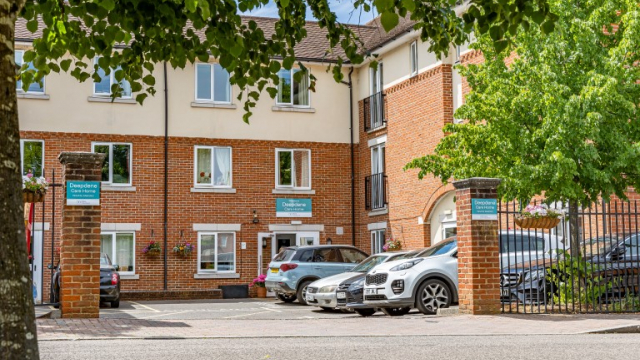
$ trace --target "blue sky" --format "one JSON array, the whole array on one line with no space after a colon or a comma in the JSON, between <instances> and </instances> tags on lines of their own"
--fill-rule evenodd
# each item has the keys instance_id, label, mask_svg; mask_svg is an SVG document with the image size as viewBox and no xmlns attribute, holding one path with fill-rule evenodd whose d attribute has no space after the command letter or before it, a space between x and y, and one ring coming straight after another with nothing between
<instances>
[{"instance_id":1,"label":"blue sky","mask_svg":"<svg viewBox=\"0 0 640 360\"><path fill-rule=\"evenodd\" d=\"M329 0L332 10L336 13L339 22L353 24L363 24L371 20L375 16L371 13L366 13L360 8L356 11L354 11L352 0ZM263 17L277 17L277 8L274 2L270 1L268 5L253 11L245 13L251 15ZM307 20L315 20L311 15L311 13L308 9L307 14Z\"/></svg>"}]
</instances>

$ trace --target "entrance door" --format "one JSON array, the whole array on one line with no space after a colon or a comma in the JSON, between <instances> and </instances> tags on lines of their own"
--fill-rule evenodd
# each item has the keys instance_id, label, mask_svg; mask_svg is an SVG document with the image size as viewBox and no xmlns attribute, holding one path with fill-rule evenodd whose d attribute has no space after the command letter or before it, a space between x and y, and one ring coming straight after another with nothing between
<instances>
[{"instance_id":1,"label":"entrance door","mask_svg":"<svg viewBox=\"0 0 640 360\"><path fill-rule=\"evenodd\" d=\"M33 251L32 256L33 256L32 263L32 270L33 290L34 302L38 304L42 303L42 293L43 289L42 285L43 275L43 270L42 266L43 262L43 231L35 231L34 234L32 247Z\"/></svg>"}]
</instances>

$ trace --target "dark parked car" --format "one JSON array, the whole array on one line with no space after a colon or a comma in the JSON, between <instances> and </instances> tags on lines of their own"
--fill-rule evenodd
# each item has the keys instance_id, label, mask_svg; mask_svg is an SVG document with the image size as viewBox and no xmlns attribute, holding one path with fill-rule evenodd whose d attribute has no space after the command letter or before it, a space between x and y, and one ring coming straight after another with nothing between
<instances>
[{"instance_id":1,"label":"dark parked car","mask_svg":"<svg viewBox=\"0 0 640 360\"><path fill-rule=\"evenodd\" d=\"M592 277L599 277L598 283L608 286L607 291L600 298L609 299L624 297L628 291L637 295L639 291L640 253L640 234L633 234L622 237L614 235L594 238L581 243L581 253L584 260L580 267L585 269L592 267ZM562 261L563 256L558 259L540 259L527 263L516 264L508 268L504 268L501 275L502 297L503 302L517 301L528 304L546 303L559 291L550 276L550 271L557 271L558 261ZM559 274L559 279L564 275Z\"/></svg>"},{"instance_id":2,"label":"dark parked car","mask_svg":"<svg viewBox=\"0 0 640 360\"><path fill-rule=\"evenodd\" d=\"M107 254L102 254L100 257L100 302L109 302L112 308L118 308L120 304L120 276L118 273L118 266L112 264L111 260ZM59 304L60 299L61 280L61 272L59 264L55 269L51 287L51 302Z\"/></svg>"}]
</instances>

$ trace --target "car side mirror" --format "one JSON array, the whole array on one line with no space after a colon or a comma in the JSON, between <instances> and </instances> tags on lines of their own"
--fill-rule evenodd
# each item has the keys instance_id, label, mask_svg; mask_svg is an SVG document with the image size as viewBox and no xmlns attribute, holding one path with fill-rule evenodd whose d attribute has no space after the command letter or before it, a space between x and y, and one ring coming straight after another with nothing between
<instances>
[{"instance_id":1,"label":"car side mirror","mask_svg":"<svg viewBox=\"0 0 640 360\"><path fill-rule=\"evenodd\" d=\"M613 249L611 253L611 258L614 259L618 259L623 256L626 252L626 248L624 244L620 246Z\"/></svg>"},{"instance_id":2,"label":"car side mirror","mask_svg":"<svg viewBox=\"0 0 640 360\"><path fill-rule=\"evenodd\" d=\"M457 258L458 258L458 254L456 251L453 255L452 253L452 257Z\"/></svg>"}]
</instances>

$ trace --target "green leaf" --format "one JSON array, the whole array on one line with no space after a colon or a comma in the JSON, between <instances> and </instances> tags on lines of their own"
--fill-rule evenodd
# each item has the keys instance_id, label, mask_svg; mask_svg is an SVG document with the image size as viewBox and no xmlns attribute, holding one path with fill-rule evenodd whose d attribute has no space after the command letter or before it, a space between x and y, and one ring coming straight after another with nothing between
<instances>
[{"instance_id":1,"label":"green leaf","mask_svg":"<svg viewBox=\"0 0 640 360\"><path fill-rule=\"evenodd\" d=\"M145 93L141 93L136 95L136 102L137 102L142 105L144 101L148 96L149 95Z\"/></svg>"},{"instance_id":2,"label":"green leaf","mask_svg":"<svg viewBox=\"0 0 640 360\"><path fill-rule=\"evenodd\" d=\"M155 85L155 78L151 75L145 75L142 80L146 85L153 86Z\"/></svg>"},{"instance_id":3,"label":"green leaf","mask_svg":"<svg viewBox=\"0 0 640 360\"><path fill-rule=\"evenodd\" d=\"M188 11L192 13L196 11L197 1L195 0L185 0L185 6Z\"/></svg>"},{"instance_id":4,"label":"green leaf","mask_svg":"<svg viewBox=\"0 0 640 360\"><path fill-rule=\"evenodd\" d=\"M61 67L63 71L67 72L70 67L72 60L70 59L65 59L60 62L60 67Z\"/></svg>"},{"instance_id":5,"label":"green leaf","mask_svg":"<svg viewBox=\"0 0 640 360\"><path fill-rule=\"evenodd\" d=\"M540 24L544 21L545 17L545 16L544 12L540 11L535 11L537 12L533 12L531 15L532 20L538 24Z\"/></svg>"},{"instance_id":6,"label":"green leaf","mask_svg":"<svg viewBox=\"0 0 640 360\"><path fill-rule=\"evenodd\" d=\"M283 8L287 8L289 5L289 0L280 0L280 4L282 7Z\"/></svg>"},{"instance_id":7,"label":"green leaf","mask_svg":"<svg viewBox=\"0 0 640 360\"><path fill-rule=\"evenodd\" d=\"M281 68L281 64L277 61L271 61L269 65L269 69L271 73L277 73Z\"/></svg>"},{"instance_id":8,"label":"green leaf","mask_svg":"<svg viewBox=\"0 0 640 360\"><path fill-rule=\"evenodd\" d=\"M548 20L541 25L541 29L544 34L549 34L554 31L555 25L553 21Z\"/></svg>"},{"instance_id":9,"label":"green leaf","mask_svg":"<svg viewBox=\"0 0 640 360\"><path fill-rule=\"evenodd\" d=\"M496 52L499 53L500 53L506 49L508 45L508 41L506 40L502 40L494 42L494 47Z\"/></svg>"},{"instance_id":10,"label":"green leaf","mask_svg":"<svg viewBox=\"0 0 640 360\"><path fill-rule=\"evenodd\" d=\"M387 11L381 14L381 22L386 32L388 32L392 30L399 22L399 15L393 12Z\"/></svg>"},{"instance_id":11,"label":"green leaf","mask_svg":"<svg viewBox=\"0 0 640 360\"><path fill-rule=\"evenodd\" d=\"M286 57L283 61L282 65L285 69L290 70L293 66L293 64L295 60L295 58L291 57Z\"/></svg>"},{"instance_id":12,"label":"green leaf","mask_svg":"<svg viewBox=\"0 0 640 360\"><path fill-rule=\"evenodd\" d=\"M409 11L412 12L414 11L416 7L415 0L402 0L402 3L405 8Z\"/></svg>"},{"instance_id":13,"label":"green leaf","mask_svg":"<svg viewBox=\"0 0 640 360\"><path fill-rule=\"evenodd\" d=\"M23 63L28 63L32 62L35 58L36 53L32 50L29 50L25 52L23 56Z\"/></svg>"},{"instance_id":14,"label":"green leaf","mask_svg":"<svg viewBox=\"0 0 640 360\"><path fill-rule=\"evenodd\" d=\"M503 35L502 30L500 26L492 26L489 30L490 35L493 41L497 41L502 39L503 37Z\"/></svg>"},{"instance_id":15,"label":"green leaf","mask_svg":"<svg viewBox=\"0 0 640 360\"><path fill-rule=\"evenodd\" d=\"M38 27L38 21L37 19L33 19L35 20L28 21L26 25L27 29L31 32L34 33L37 31Z\"/></svg>"},{"instance_id":16,"label":"green leaf","mask_svg":"<svg viewBox=\"0 0 640 360\"><path fill-rule=\"evenodd\" d=\"M115 0L103 0L100 2L100 6L109 11L111 11L115 9Z\"/></svg>"}]
</instances>

